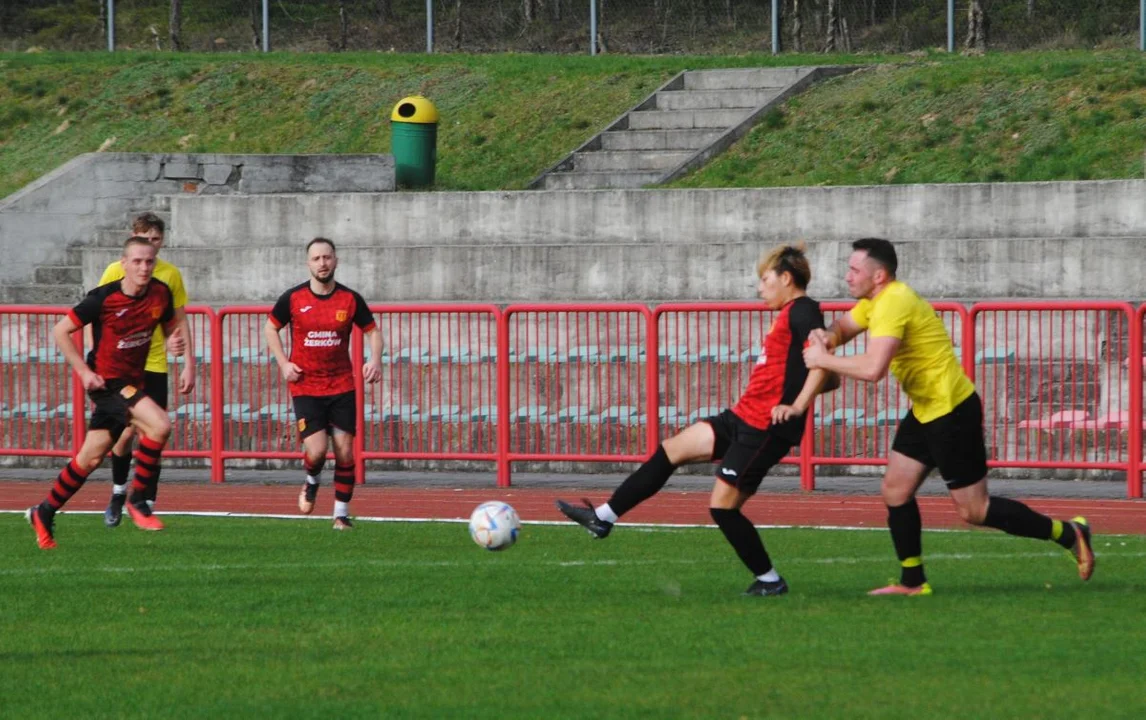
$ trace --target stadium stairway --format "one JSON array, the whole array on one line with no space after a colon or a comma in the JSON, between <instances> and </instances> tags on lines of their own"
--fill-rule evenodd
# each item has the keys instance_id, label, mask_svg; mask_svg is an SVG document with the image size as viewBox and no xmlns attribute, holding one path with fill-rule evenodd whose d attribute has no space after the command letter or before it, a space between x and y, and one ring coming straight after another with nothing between
<instances>
[{"instance_id":1,"label":"stadium stairway","mask_svg":"<svg viewBox=\"0 0 1146 720\"><path fill-rule=\"evenodd\" d=\"M117 226L94 229L90 244L69 247L62 262L36 266L32 282L11 284L0 287L0 303L40 305L71 305L81 300L90 284L85 283L84 268L84 257L87 249L103 250L109 258L108 262L118 258L123 244L129 235L131 224L135 217L144 212L153 212L170 225L169 197L155 196L146 208L134 209L124 214L122 221Z\"/></svg>"},{"instance_id":2,"label":"stadium stairway","mask_svg":"<svg viewBox=\"0 0 1146 720\"><path fill-rule=\"evenodd\" d=\"M682 72L533 181L529 188L556 190L569 189L636 188L668 182L700 166L728 148L779 105L820 80L851 72L856 68L844 66L752 68Z\"/></svg>"}]
</instances>

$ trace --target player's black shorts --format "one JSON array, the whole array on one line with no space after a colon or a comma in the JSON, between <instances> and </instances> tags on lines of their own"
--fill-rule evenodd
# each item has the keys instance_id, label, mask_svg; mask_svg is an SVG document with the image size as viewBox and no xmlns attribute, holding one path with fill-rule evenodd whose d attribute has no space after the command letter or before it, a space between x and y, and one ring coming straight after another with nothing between
<instances>
[{"instance_id":1,"label":"player's black shorts","mask_svg":"<svg viewBox=\"0 0 1146 720\"><path fill-rule=\"evenodd\" d=\"M792 446L791 442L776 436L767 429L763 430L754 427L744 421L729 409L725 409L720 414L704 419L712 428L715 436L713 459L722 459L716 474L717 478L745 493L754 494L768 472L787 455Z\"/></svg>"},{"instance_id":2,"label":"player's black shorts","mask_svg":"<svg viewBox=\"0 0 1146 720\"><path fill-rule=\"evenodd\" d=\"M144 393L163 409L166 410L168 406L168 374L146 371L144 379Z\"/></svg>"},{"instance_id":3,"label":"player's black shorts","mask_svg":"<svg viewBox=\"0 0 1146 720\"><path fill-rule=\"evenodd\" d=\"M973 393L949 413L926 423L920 423L910 410L900 423L892 445L893 450L921 462L930 469L937 467L949 489L953 490L973 485L987 475L987 461L984 437L982 402L977 393Z\"/></svg>"},{"instance_id":4,"label":"player's black shorts","mask_svg":"<svg viewBox=\"0 0 1146 720\"><path fill-rule=\"evenodd\" d=\"M107 380L103 389L89 391L89 396L95 405L88 428L94 430L100 429L109 430L114 440L118 440L129 423L129 409L146 395L143 391L134 385L118 380Z\"/></svg>"},{"instance_id":5,"label":"player's black shorts","mask_svg":"<svg viewBox=\"0 0 1146 720\"><path fill-rule=\"evenodd\" d=\"M337 429L352 435L356 435L356 395L354 390L340 394L324 396L297 396L293 398L294 408L300 439L304 439L315 433Z\"/></svg>"}]
</instances>

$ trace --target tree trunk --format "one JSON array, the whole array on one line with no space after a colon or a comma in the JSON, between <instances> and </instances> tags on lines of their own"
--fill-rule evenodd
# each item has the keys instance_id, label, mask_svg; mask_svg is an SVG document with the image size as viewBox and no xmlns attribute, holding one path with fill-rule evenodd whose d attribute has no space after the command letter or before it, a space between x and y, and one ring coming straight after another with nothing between
<instances>
[{"instance_id":1,"label":"tree trunk","mask_svg":"<svg viewBox=\"0 0 1146 720\"><path fill-rule=\"evenodd\" d=\"M249 2L250 14L250 25L252 32L252 46L257 53L261 48L261 36L260 32L261 16L261 4L259 0L252 0Z\"/></svg>"},{"instance_id":2,"label":"tree trunk","mask_svg":"<svg viewBox=\"0 0 1146 720\"><path fill-rule=\"evenodd\" d=\"M839 34L839 0L827 0L827 20L825 53L832 53L837 51L837 37Z\"/></svg>"},{"instance_id":3,"label":"tree trunk","mask_svg":"<svg viewBox=\"0 0 1146 720\"><path fill-rule=\"evenodd\" d=\"M172 51L181 51L184 49L181 37L182 30L181 26L182 20L182 0L171 0L170 4L169 23L169 38Z\"/></svg>"},{"instance_id":4,"label":"tree trunk","mask_svg":"<svg viewBox=\"0 0 1146 720\"><path fill-rule=\"evenodd\" d=\"M338 50L343 51L347 50L348 38L348 27L347 14L345 0L339 0L339 43Z\"/></svg>"},{"instance_id":5,"label":"tree trunk","mask_svg":"<svg viewBox=\"0 0 1146 720\"><path fill-rule=\"evenodd\" d=\"M393 18L392 0L375 0L375 11L377 16L380 21L387 21Z\"/></svg>"},{"instance_id":6,"label":"tree trunk","mask_svg":"<svg viewBox=\"0 0 1146 720\"><path fill-rule=\"evenodd\" d=\"M797 52L803 52L801 9L801 0L793 0L792 19L793 49Z\"/></svg>"},{"instance_id":7,"label":"tree trunk","mask_svg":"<svg viewBox=\"0 0 1146 720\"><path fill-rule=\"evenodd\" d=\"M1035 0L1027 0L1027 5L1026 10L1027 18L1029 19L1033 17L1034 11Z\"/></svg>"},{"instance_id":8,"label":"tree trunk","mask_svg":"<svg viewBox=\"0 0 1146 720\"><path fill-rule=\"evenodd\" d=\"M455 51L460 51L462 43L463 35L462 0L456 0L455 7L455 24L453 38Z\"/></svg>"},{"instance_id":9,"label":"tree trunk","mask_svg":"<svg viewBox=\"0 0 1146 720\"><path fill-rule=\"evenodd\" d=\"M100 37L104 40L106 46L107 34L107 7L106 0L95 0L98 6L98 11L99 29Z\"/></svg>"},{"instance_id":10,"label":"tree trunk","mask_svg":"<svg viewBox=\"0 0 1146 720\"><path fill-rule=\"evenodd\" d=\"M970 0L968 15L968 31L965 46L968 50L984 51L987 49L989 20L983 7L983 0Z\"/></svg>"}]
</instances>

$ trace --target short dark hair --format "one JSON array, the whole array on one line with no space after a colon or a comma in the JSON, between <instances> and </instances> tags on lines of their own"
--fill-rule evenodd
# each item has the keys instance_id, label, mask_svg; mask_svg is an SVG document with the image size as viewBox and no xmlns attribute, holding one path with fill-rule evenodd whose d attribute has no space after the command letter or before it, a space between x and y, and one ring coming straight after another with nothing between
<instances>
[{"instance_id":1,"label":"short dark hair","mask_svg":"<svg viewBox=\"0 0 1146 720\"><path fill-rule=\"evenodd\" d=\"M154 229L165 235L165 221L152 212L146 212L139 215L133 220L132 227L133 234L141 234Z\"/></svg>"},{"instance_id":2,"label":"short dark hair","mask_svg":"<svg viewBox=\"0 0 1146 720\"><path fill-rule=\"evenodd\" d=\"M761 277L770 270L775 271L777 275L787 272L791 275L794 285L801 290L806 290L811 278L810 266L805 254L806 248L803 242L792 245L783 245L773 249L761 257L757 264L757 276Z\"/></svg>"},{"instance_id":3,"label":"short dark hair","mask_svg":"<svg viewBox=\"0 0 1146 720\"><path fill-rule=\"evenodd\" d=\"M324 237L316 237L307 243L306 248L307 253L309 256L309 251L313 245L321 243L328 244L331 248L332 252L336 253L336 247L333 241Z\"/></svg>"},{"instance_id":4,"label":"short dark hair","mask_svg":"<svg viewBox=\"0 0 1146 720\"><path fill-rule=\"evenodd\" d=\"M134 245L144 245L150 248L154 248L154 246L148 238L137 235L133 235L124 242L123 251L125 255L130 247Z\"/></svg>"},{"instance_id":5,"label":"short dark hair","mask_svg":"<svg viewBox=\"0 0 1146 720\"><path fill-rule=\"evenodd\" d=\"M890 241L880 238L862 238L851 243L854 250L867 252L868 257L880 264L891 276L895 277L898 264L897 256L894 246Z\"/></svg>"}]
</instances>

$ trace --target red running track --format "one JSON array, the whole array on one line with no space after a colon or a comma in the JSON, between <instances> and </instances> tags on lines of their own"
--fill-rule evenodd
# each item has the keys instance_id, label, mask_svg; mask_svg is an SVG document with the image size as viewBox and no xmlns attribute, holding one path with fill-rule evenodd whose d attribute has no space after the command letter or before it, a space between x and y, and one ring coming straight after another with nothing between
<instances>
[{"instance_id":1,"label":"red running track","mask_svg":"<svg viewBox=\"0 0 1146 720\"><path fill-rule=\"evenodd\" d=\"M360 486L355 489L352 514L363 517L465 519L480 502L499 499L512 504L525 521L564 521L553 505L556 498L577 501L583 494L596 503L606 501L609 492L599 490L583 493L575 490L505 489L418 489ZM749 501L745 512L757 525L863 527L884 528L886 511L879 497L816 494L762 494ZM297 487L235 484L205 485L170 484L160 488L158 512L224 512L266 514L297 514ZM1146 504L1139 501L1090 499L1026 499L1032 508L1060 519L1084 514L1098 533L1146 534ZM711 524L707 506L708 492L662 492L626 516L626 522L672 524ZM0 482L0 510L21 510L43 500L51 486L46 482ZM919 497L925 528L967 528L946 497ZM108 483L96 483L81 490L69 503L66 510L102 511L107 501ZM314 514L330 515L333 499L332 488L324 485Z\"/></svg>"}]
</instances>

